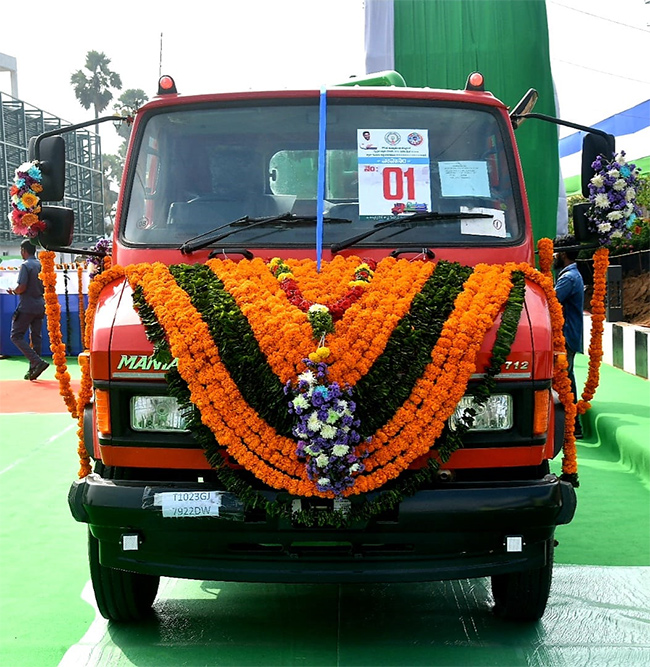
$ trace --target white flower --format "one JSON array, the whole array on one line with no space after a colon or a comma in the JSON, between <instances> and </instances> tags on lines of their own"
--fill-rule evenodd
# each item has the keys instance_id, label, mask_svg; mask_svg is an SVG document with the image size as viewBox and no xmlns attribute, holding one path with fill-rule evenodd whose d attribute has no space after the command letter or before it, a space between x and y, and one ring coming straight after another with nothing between
<instances>
[{"instance_id":1,"label":"white flower","mask_svg":"<svg viewBox=\"0 0 650 667\"><path fill-rule=\"evenodd\" d=\"M316 463L318 467L323 468L329 463L329 458L326 454L322 453L316 457Z\"/></svg>"},{"instance_id":2,"label":"white flower","mask_svg":"<svg viewBox=\"0 0 650 667\"><path fill-rule=\"evenodd\" d=\"M329 310L327 306L320 304L316 303L309 307L308 313L312 313L329 312Z\"/></svg>"},{"instance_id":3,"label":"white flower","mask_svg":"<svg viewBox=\"0 0 650 667\"><path fill-rule=\"evenodd\" d=\"M352 413L349 409L349 405L347 401L342 399L338 399L337 404L337 406L341 414L345 416L350 416L353 414Z\"/></svg>"},{"instance_id":4,"label":"white flower","mask_svg":"<svg viewBox=\"0 0 650 667\"><path fill-rule=\"evenodd\" d=\"M596 195L594 202L596 207L604 209L609 208L610 204L609 200L606 194L600 193Z\"/></svg>"},{"instance_id":5,"label":"white flower","mask_svg":"<svg viewBox=\"0 0 650 667\"><path fill-rule=\"evenodd\" d=\"M305 409L309 407L309 403L301 393L294 398L292 402L295 408L300 408Z\"/></svg>"},{"instance_id":6,"label":"white flower","mask_svg":"<svg viewBox=\"0 0 650 667\"><path fill-rule=\"evenodd\" d=\"M611 234L611 238L620 238L623 236L623 232L620 230L616 230Z\"/></svg>"},{"instance_id":7,"label":"white flower","mask_svg":"<svg viewBox=\"0 0 650 667\"><path fill-rule=\"evenodd\" d=\"M352 473L357 472L360 468L361 467L359 463L354 463L349 469L351 474Z\"/></svg>"},{"instance_id":8,"label":"white flower","mask_svg":"<svg viewBox=\"0 0 650 667\"><path fill-rule=\"evenodd\" d=\"M634 198L635 200L636 192L635 188L631 187L630 187L626 190L625 197L626 201L632 201Z\"/></svg>"},{"instance_id":9,"label":"white flower","mask_svg":"<svg viewBox=\"0 0 650 667\"><path fill-rule=\"evenodd\" d=\"M304 449L305 453L309 455L309 456L313 456L317 455L317 452L313 449L311 445L307 445Z\"/></svg>"},{"instance_id":10,"label":"white flower","mask_svg":"<svg viewBox=\"0 0 650 667\"><path fill-rule=\"evenodd\" d=\"M623 217L623 213L620 211L613 211L607 214L607 219L612 221L621 219Z\"/></svg>"},{"instance_id":11,"label":"white flower","mask_svg":"<svg viewBox=\"0 0 650 667\"><path fill-rule=\"evenodd\" d=\"M331 485L330 484L330 479L328 478L319 478L317 484L323 487Z\"/></svg>"},{"instance_id":12,"label":"white flower","mask_svg":"<svg viewBox=\"0 0 650 667\"><path fill-rule=\"evenodd\" d=\"M349 451L349 446L345 445L335 445L332 450L332 452L335 456L340 457L345 456Z\"/></svg>"},{"instance_id":13,"label":"white flower","mask_svg":"<svg viewBox=\"0 0 650 667\"><path fill-rule=\"evenodd\" d=\"M626 179L618 178L613 185L613 189L617 191L621 191L625 189L627 184L625 180Z\"/></svg>"},{"instance_id":14,"label":"white flower","mask_svg":"<svg viewBox=\"0 0 650 667\"><path fill-rule=\"evenodd\" d=\"M319 420L317 412L313 412L310 416L307 422L307 426L310 431L316 432L320 431L323 425L323 423Z\"/></svg>"},{"instance_id":15,"label":"white flower","mask_svg":"<svg viewBox=\"0 0 650 667\"><path fill-rule=\"evenodd\" d=\"M307 370L298 376L298 379L307 382L310 386L314 386L316 384L317 380L315 376L311 370Z\"/></svg>"},{"instance_id":16,"label":"white flower","mask_svg":"<svg viewBox=\"0 0 650 667\"><path fill-rule=\"evenodd\" d=\"M31 162L24 162L26 163L22 163L16 170L16 173L21 172L28 172L31 167L35 164Z\"/></svg>"},{"instance_id":17,"label":"white flower","mask_svg":"<svg viewBox=\"0 0 650 667\"><path fill-rule=\"evenodd\" d=\"M629 203L625 206L624 213L624 217L627 218L634 212L634 208L633 204Z\"/></svg>"},{"instance_id":18,"label":"white flower","mask_svg":"<svg viewBox=\"0 0 650 667\"><path fill-rule=\"evenodd\" d=\"M604 179L602 175L600 174L596 174L595 176L591 178L591 184L598 188L603 186L604 184Z\"/></svg>"},{"instance_id":19,"label":"white flower","mask_svg":"<svg viewBox=\"0 0 650 667\"><path fill-rule=\"evenodd\" d=\"M598 223L598 230L601 232L607 232L611 230L611 223L607 222L601 222L603 223Z\"/></svg>"},{"instance_id":20,"label":"white flower","mask_svg":"<svg viewBox=\"0 0 650 667\"><path fill-rule=\"evenodd\" d=\"M321 428L320 432L322 437L326 439L331 439L335 438L337 434L337 429L333 426L328 424L324 424Z\"/></svg>"},{"instance_id":21,"label":"white flower","mask_svg":"<svg viewBox=\"0 0 650 667\"><path fill-rule=\"evenodd\" d=\"M621 166L626 164L627 163L623 152L619 152L621 153L617 153L615 157L615 161L619 163Z\"/></svg>"},{"instance_id":22,"label":"white flower","mask_svg":"<svg viewBox=\"0 0 650 667\"><path fill-rule=\"evenodd\" d=\"M618 178L620 174L619 170L617 169L612 169L607 172L607 175L611 177Z\"/></svg>"}]
</instances>

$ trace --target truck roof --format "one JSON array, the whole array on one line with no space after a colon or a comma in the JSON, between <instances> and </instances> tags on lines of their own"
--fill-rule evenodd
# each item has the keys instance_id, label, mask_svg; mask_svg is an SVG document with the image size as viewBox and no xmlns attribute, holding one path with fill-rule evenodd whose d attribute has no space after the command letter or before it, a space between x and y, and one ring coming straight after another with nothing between
<instances>
[{"instance_id":1,"label":"truck roof","mask_svg":"<svg viewBox=\"0 0 650 667\"><path fill-rule=\"evenodd\" d=\"M450 90L444 89L385 86L372 87L368 86L332 86L326 88L327 96L331 98L346 99L392 99L433 100L476 104L504 108L508 107L496 98L489 91L463 90ZM191 95L172 93L159 94L141 108L140 111L173 106L238 101L297 99L319 98L321 91L317 89L272 89L270 90L238 91Z\"/></svg>"}]
</instances>

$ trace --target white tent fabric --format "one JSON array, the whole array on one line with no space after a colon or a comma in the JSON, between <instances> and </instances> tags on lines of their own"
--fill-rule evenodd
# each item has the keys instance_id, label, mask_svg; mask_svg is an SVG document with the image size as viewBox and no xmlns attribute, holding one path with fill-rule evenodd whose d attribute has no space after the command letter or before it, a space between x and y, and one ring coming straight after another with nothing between
<instances>
[{"instance_id":1,"label":"white tent fabric","mask_svg":"<svg viewBox=\"0 0 650 667\"><path fill-rule=\"evenodd\" d=\"M388 70L394 70L394 9L393 0L367 0L365 7L365 36L366 74Z\"/></svg>"},{"instance_id":2,"label":"white tent fabric","mask_svg":"<svg viewBox=\"0 0 650 667\"><path fill-rule=\"evenodd\" d=\"M650 99L595 124L594 126L616 136L616 151L625 150L626 158L629 162L650 156ZM561 173L564 179L580 174L581 168L581 149L584 132L576 132L560 140Z\"/></svg>"}]
</instances>

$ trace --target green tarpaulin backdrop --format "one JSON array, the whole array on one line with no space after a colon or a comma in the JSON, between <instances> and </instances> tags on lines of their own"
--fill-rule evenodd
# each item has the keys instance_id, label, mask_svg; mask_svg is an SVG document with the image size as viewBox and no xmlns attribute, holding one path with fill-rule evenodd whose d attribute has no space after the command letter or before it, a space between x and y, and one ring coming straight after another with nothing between
<instances>
[{"instance_id":1,"label":"green tarpaulin backdrop","mask_svg":"<svg viewBox=\"0 0 650 667\"><path fill-rule=\"evenodd\" d=\"M550 64L545 0L394 0L394 47L395 69L401 73L409 86L462 89L469 73L479 71L484 74L487 89L509 106L514 106L530 87L539 91L539 99L535 111L555 116L555 103ZM528 120L517 130L516 135L524 170L535 239L556 236L559 178L558 135L557 126L536 120Z\"/></svg>"}]
</instances>

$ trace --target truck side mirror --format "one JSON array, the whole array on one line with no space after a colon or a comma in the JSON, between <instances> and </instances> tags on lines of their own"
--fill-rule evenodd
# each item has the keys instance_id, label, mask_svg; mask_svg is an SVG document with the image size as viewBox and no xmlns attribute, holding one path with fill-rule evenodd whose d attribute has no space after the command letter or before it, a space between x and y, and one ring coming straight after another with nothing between
<instances>
[{"instance_id":1,"label":"truck side mirror","mask_svg":"<svg viewBox=\"0 0 650 667\"><path fill-rule=\"evenodd\" d=\"M41 201L60 201L64 198L65 184L65 142L62 136L44 137L36 146L38 137L32 137L29 142L28 151L30 161L37 160L41 169L43 190L40 194Z\"/></svg>"},{"instance_id":2,"label":"truck side mirror","mask_svg":"<svg viewBox=\"0 0 650 667\"><path fill-rule=\"evenodd\" d=\"M512 125L515 130L526 120L525 115L531 112L535 105L538 99L538 92L534 89L530 88L524 96L510 113L509 115Z\"/></svg>"},{"instance_id":3,"label":"truck side mirror","mask_svg":"<svg viewBox=\"0 0 650 667\"><path fill-rule=\"evenodd\" d=\"M48 249L56 249L70 246L72 242L74 230L74 213L72 209L64 207L52 206L43 206L39 216L46 226L45 230L38 233L38 241L43 248Z\"/></svg>"},{"instance_id":4,"label":"truck side mirror","mask_svg":"<svg viewBox=\"0 0 650 667\"><path fill-rule=\"evenodd\" d=\"M584 136L583 142L581 172L581 181L582 195L587 198L589 195L589 183L594 174L594 170L591 164L601 155L609 160L614 156L615 150L615 137L610 134L603 134L589 133Z\"/></svg>"}]
</instances>

